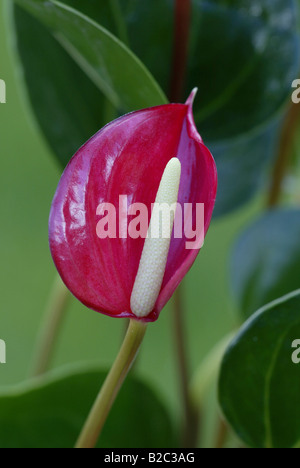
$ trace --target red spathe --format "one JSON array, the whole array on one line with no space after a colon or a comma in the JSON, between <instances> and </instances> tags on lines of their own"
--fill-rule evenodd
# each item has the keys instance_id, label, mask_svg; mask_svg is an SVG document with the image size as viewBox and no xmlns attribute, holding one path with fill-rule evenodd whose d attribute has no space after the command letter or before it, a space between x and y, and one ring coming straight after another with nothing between
<instances>
[{"instance_id":1,"label":"red spathe","mask_svg":"<svg viewBox=\"0 0 300 468\"><path fill-rule=\"evenodd\" d=\"M194 92L185 104L170 104L138 111L124 116L110 123L89 140L73 157L62 176L53 201L49 224L49 235L51 252L56 266L65 284L76 297L89 308L114 317L128 317L137 319L130 309L130 298L138 268L145 239L119 238L98 239L96 227L100 217L96 215L98 204L103 203L111 203L119 211L119 195L127 195L128 206L134 203L144 203L151 214L151 204L155 202L155 198L164 169L171 158L176 157L180 160L182 168L178 200L182 207L184 203L204 203L205 215L205 233L209 227L216 197L217 177L215 162L211 154L204 144L195 126L192 113L192 104ZM186 249L186 238L183 231L182 239L172 238L163 283L153 311L145 318L138 320L155 321L158 317L160 312L192 265L201 247L192 250Z\"/></svg>"}]
</instances>

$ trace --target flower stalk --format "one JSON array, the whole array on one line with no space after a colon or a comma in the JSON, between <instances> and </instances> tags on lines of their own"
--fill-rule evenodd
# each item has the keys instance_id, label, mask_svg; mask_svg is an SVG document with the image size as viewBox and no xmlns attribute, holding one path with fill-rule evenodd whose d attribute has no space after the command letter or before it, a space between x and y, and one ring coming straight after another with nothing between
<instances>
[{"instance_id":1,"label":"flower stalk","mask_svg":"<svg viewBox=\"0 0 300 468\"><path fill-rule=\"evenodd\" d=\"M267 202L267 207L270 209L274 208L279 203L282 190L283 183L291 160L292 146L297 128L299 123L300 113L300 106L292 102L289 108L283 125L279 144L279 148L273 171Z\"/></svg>"},{"instance_id":2,"label":"flower stalk","mask_svg":"<svg viewBox=\"0 0 300 468\"><path fill-rule=\"evenodd\" d=\"M183 286L181 285L176 291L174 297L174 332L177 357L177 364L181 390L181 398L183 406L183 417L184 421L183 425L182 438L184 447L194 447L197 439L199 422L199 418L189 397L189 374L185 332L184 326L182 298L183 292ZM190 30L191 12L191 0L176 0L175 4L174 19L174 41L172 71L171 75L170 98L171 102L177 102L181 100L186 79L188 58L188 47Z\"/></svg>"},{"instance_id":3,"label":"flower stalk","mask_svg":"<svg viewBox=\"0 0 300 468\"><path fill-rule=\"evenodd\" d=\"M196 446L198 436L199 422L199 412L195 407L190 396L189 386L190 374L188 366L188 361L186 345L185 324L183 318L182 295L182 284L174 295L174 330L177 358L178 373L179 375L181 391L181 397L183 409L183 418L182 443L184 448L192 448Z\"/></svg>"},{"instance_id":4,"label":"flower stalk","mask_svg":"<svg viewBox=\"0 0 300 468\"><path fill-rule=\"evenodd\" d=\"M129 326L123 343L118 355L105 381L83 428L76 445L76 448L94 448L96 445L108 415L111 408L122 385L136 357L145 334L147 325L140 321L130 320Z\"/></svg>"},{"instance_id":5,"label":"flower stalk","mask_svg":"<svg viewBox=\"0 0 300 468\"><path fill-rule=\"evenodd\" d=\"M34 378L45 373L49 368L53 355L56 342L58 337L68 304L71 295L59 277L56 277L49 299L44 316L44 321L41 327L38 338L31 373Z\"/></svg>"},{"instance_id":6,"label":"flower stalk","mask_svg":"<svg viewBox=\"0 0 300 468\"><path fill-rule=\"evenodd\" d=\"M186 78L188 54L188 48L190 28L191 12L191 0L176 0L175 4L174 19L174 39L172 69L170 91L170 98L171 102L180 102L182 98L183 90Z\"/></svg>"}]
</instances>

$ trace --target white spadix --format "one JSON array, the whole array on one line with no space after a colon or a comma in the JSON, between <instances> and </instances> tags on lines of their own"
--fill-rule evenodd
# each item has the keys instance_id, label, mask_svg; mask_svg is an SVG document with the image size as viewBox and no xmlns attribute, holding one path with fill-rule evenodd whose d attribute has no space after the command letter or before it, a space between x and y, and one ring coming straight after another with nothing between
<instances>
[{"instance_id":1,"label":"white spadix","mask_svg":"<svg viewBox=\"0 0 300 468\"><path fill-rule=\"evenodd\" d=\"M131 299L131 310L137 317L142 318L150 314L154 307L160 291L165 271L170 244L174 221L176 203L177 203L181 171L181 164L178 158L172 158L167 164L162 177L156 197L150 220L149 226L132 292ZM164 210L163 207L169 206L169 210Z\"/></svg>"}]
</instances>

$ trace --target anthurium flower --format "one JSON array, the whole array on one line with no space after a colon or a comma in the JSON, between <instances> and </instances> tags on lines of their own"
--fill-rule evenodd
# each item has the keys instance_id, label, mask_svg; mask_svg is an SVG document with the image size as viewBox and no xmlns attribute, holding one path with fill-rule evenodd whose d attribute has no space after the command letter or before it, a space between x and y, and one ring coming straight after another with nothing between
<instances>
[{"instance_id":1,"label":"anthurium flower","mask_svg":"<svg viewBox=\"0 0 300 468\"><path fill-rule=\"evenodd\" d=\"M80 301L93 310L115 317L128 317L145 321L156 321L160 312L192 265L200 249L209 226L215 201L217 184L216 167L213 157L204 144L195 126L192 113L195 90L185 104L170 104L138 111L124 116L107 125L94 136L74 155L62 176L52 206L49 224L50 247L55 264L65 284ZM150 228L155 229L154 214L156 205L163 203L170 205L176 203L175 225L173 230L174 215L167 224L168 235L151 236ZM203 226L198 226L199 206L204 207Z\"/></svg>"}]
</instances>

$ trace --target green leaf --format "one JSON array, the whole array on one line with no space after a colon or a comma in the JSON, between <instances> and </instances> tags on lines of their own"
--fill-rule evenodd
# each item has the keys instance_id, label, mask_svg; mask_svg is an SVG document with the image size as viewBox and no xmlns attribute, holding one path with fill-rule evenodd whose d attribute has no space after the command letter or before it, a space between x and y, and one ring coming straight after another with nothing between
<instances>
[{"instance_id":1,"label":"green leaf","mask_svg":"<svg viewBox=\"0 0 300 468\"><path fill-rule=\"evenodd\" d=\"M256 193L261 188L266 184L266 177L268 165L276 153L279 131L279 125L277 120L264 130L244 135L239 138L235 137L228 141L207 143L215 158L218 171L218 190L214 214L215 217L228 213L238 208L248 202Z\"/></svg>"},{"instance_id":2,"label":"green leaf","mask_svg":"<svg viewBox=\"0 0 300 468\"><path fill-rule=\"evenodd\" d=\"M69 6L82 13L86 16L100 24L120 39L121 39L118 35L117 23L114 6L117 0L62 0L61 3Z\"/></svg>"},{"instance_id":3,"label":"green leaf","mask_svg":"<svg viewBox=\"0 0 300 468\"><path fill-rule=\"evenodd\" d=\"M52 0L17 0L18 4L23 7L49 28L55 37L71 56L111 102L114 106L124 112L166 103L166 99L160 88L146 68L127 47L108 31L94 21L68 5Z\"/></svg>"},{"instance_id":4,"label":"green leaf","mask_svg":"<svg viewBox=\"0 0 300 468\"><path fill-rule=\"evenodd\" d=\"M120 0L120 4L127 29L130 47L134 52L143 62L151 72L166 94L169 95L171 76L171 72L173 49L173 34L174 0L153 0L149 1L131 0ZM184 93L183 99L186 99L198 81L194 79L194 85Z\"/></svg>"},{"instance_id":5,"label":"green leaf","mask_svg":"<svg viewBox=\"0 0 300 468\"><path fill-rule=\"evenodd\" d=\"M149 1L131 0L62 0L62 3L66 4L78 10L103 26L116 36L132 49L135 54L139 57L149 70L168 96L171 76L172 51L173 37L173 18L174 0L153 0ZM190 94L191 88L187 93L186 97Z\"/></svg>"},{"instance_id":6,"label":"green leaf","mask_svg":"<svg viewBox=\"0 0 300 468\"><path fill-rule=\"evenodd\" d=\"M219 386L219 398L225 416L239 437L250 447L261 448L290 448L300 446L300 409L299 400L300 378L300 366L292 362L292 355L297 351L292 346L295 340L300 340L300 290L274 302L257 312L242 328L228 349L222 364Z\"/></svg>"},{"instance_id":7,"label":"green leaf","mask_svg":"<svg viewBox=\"0 0 300 468\"><path fill-rule=\"evenodd\" d=\"M298 75L300 61L297 25L298 9L294 0L192 0L192 12L187 81L183 99L188 96L190 92L196 85L199 89L199 97L195 103L195 119L201 133L206 141L226 140L265 127L278 114L291 95L291 83ZM139 0L121 0L120 3L128 32L130 47L140 57L163 88L168 94L171 78L170 73L172 54L174 2L170 0L152 0L144 3Z\"/></svg>"},{"instance_id":8,"label":"green leaf","mask_svg":"<svg viewBox=\"0 0 300 468\"><path fill-rule=\"evenodd\" d=\"M62 0L61 2L77 10L92 19L112 33L122 41L125 45L129 46L129 41L127 27L121 11L121 3L117 0ZM126 4L130 4L132 0L122 0L122 6Z\"/></svg>"},{"instance_id":9,"label":"green leaf","mask_svg":"<svg viewBox=\"0 0 300 468\"><path fill-rule=\"evenodd\" d=\"M298 74L299 66L299 39L296 26L297 10L294 1L276 1L272 2L259 0L227 1L212 0L203 2L199 0L194 0L192 37L190 44L190 60L187 90L193 85L199 86L199 98L195 104L195 120L206 144L210 147L216 159L219 177L219 186L215 216L227 213L239 207L251 199L262 186L269 162L276 155L276 143L278 143L280 114L291 94L291 83Z\"/></svg>"},{"instance_id":10,"label":"green leaf","mask_svg":"<svg viewBox=\"0 0 300 468\"><path fill-rule=\"evenodd\" d=\"M229 1L211 0L193 0L187 83L182 99L188 96L191 89L197 86L199 90L195 103L195 119L199 131L216 158L219 177L219 185L215 216L229 212L248 202L262 186L268 164L275 154L279 134L278 125L284 106L291 94L291 83L299 73L299 39L296 26L297 9L294 1L242 0ZM124 19L127 25L130 45L133 51L140 57L163 88L168 94L171 78L170 74L172 51L174 1L166 0L154 0L148 3L136 0L121 2Z\"/></svg>"},{"instance_id":11,"label":"green leaf","mask_svg":"<svg viewBox=\"0 0 300 468\"><path fill-rule=\"evenodd\" d=\"M75 444L89 411L105 378L106 373L97 369L86 371L61 372L55 377L40 379L28 385L0 394L0 448L72 448ZM170 420L165 409L153 391L148 388L145 384L133 377L128 377L113 407L103 430L98 446L108 448L125 448L136 447L140 448L167 447L177 446Z\"/></svg>"},{"instance_id":12,"label":"green leaf","mask_svg":"<svg viewBox=\"0 0 300 468\"><path fill-rule=\"evenodd\" d=\"M231 263L231 280L236 298L243 314L248 317L260 307L300 287L300 279L299 275L300 267L300 209L278 209L266 214L251 225L241 234L234 247L233 255Z\"/></svg>"},{"instance_id":13,"label":"green leaf","mask_svg":"<svg viewBox=\"0 0 300 468\"><path fill-rule=\"evenodd\" d=\"M296 23L297 9L293 0L271 2L247 0L240 1L194 0L193 5L187 84L184 99L193 87L198 86L199 96L195 103L196 122L202 136L215 155L219 174L219 190L215 215L225 214L248 202L261 186L267 164L274 155L278 134L278 117L291 92L290 86L299 69L299 49ZM110 42L105 50L95 51L95 20L101 25L96 38L103 33L103 26L126 42L149 69L167 94L170 84L173 29L173 2L169 0L154 0L150 2L141 2L137 0L89 0L65 0L61 3L38 0L19 0L21 5L26 7L53 30L57 38L90 77L122 112L155 105L167 101L149 75L143 81L139 75L139 85L131 79L125 80L126 90L120 82L121 73L131 68L132 56L126 47L120 45L124 61L120 62ZM141 90L139 98L132 99L132 94L147 82L153 93L150 97ZM82 35L83 25L89 23L88 34ZM106 38L111 37L107 30ZM129 97L130 103L124 102Z\"/></svg>"},{"instance_id":14,"label":"green leaf","mask_svg":"<svg viewBox=\"0 0 300 468\"><path fill-rule=\"evenodd\" d=\"M38 123L55 155L64 167L67 163L71 156L98 130L115 117L115 112L109 102L89 78L85 74L43 25L24 10L15 5L9 4L14 10L15 41L30 102Z\"/></svg>"},{"instance_id":15,"label":"green leaf","mask_svg":"<svg viewBox=\"0 0 300 468\"><path fill-rule=\"evenodd\" d=\"M299 65L299 40L297 32L297 8L294 0L236 0L232 1L224 0L194 0L193 25L190 52L191 59L187 89L196 84L202 92L202 101L195 113L197 123L202 129L203 135L207 140L222 139L250 131L264 124L280 110L291 94L291 83L298 73ZM194 83L197 76L198 82Z\"/></svg>"},{"instance_id":16,"label":"green leaf","mask_svg":"<svg viewBox=\"0 0 300 468\"><path fill-rule=\"evenodd\" d=\"M168 96L169 93L171 74L171 67L172 63L174 0L153 0L149 1L131 0L63 0L60 2L74 8L103 26L128 46L151 72L153 76ZM186 99L191 92L191 88L186 95Z\"/></svg>"}]
</instances>

